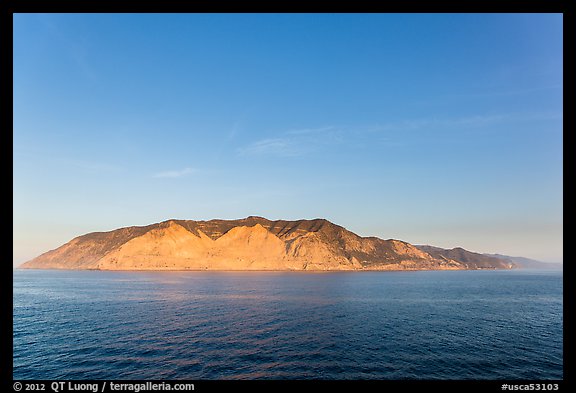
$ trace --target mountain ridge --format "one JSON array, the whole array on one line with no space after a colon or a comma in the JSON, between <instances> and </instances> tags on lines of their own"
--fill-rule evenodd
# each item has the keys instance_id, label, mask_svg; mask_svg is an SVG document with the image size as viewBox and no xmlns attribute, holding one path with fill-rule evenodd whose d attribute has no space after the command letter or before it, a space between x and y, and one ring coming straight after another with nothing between
<instances>
[{"instance_id":1,"label":"mountain ridge","mask_svg":"<svg viewBox=\"0 0 576 393\"><path fill-rule=\"evenodd\" d=\"M502 259L511 261L521 268L532 269L546 269L563 270L563 263L553 262L545 262L529 258L516 256L511 256L499 254L484 254L486 255Z\"/></svg>"},{"instance_id":2,"label":"mountain ridge","mask_svg":"<svg viewBox=\"0 0 576 393\"><path fill-rule=\"evenodd\" d=\"M104 232L94 232L79 236L60 246L22 264L20 268L61 269L127 270L360 270L451 270L474 269L506 269L517 267L514 263L493 257L479 261L475 254L462 249L452 254L441 253L433 247L429 250L403 241L394 239L385 240L375 237L362 237L323 218L308 220L270 220L257 216L250 216L245 218L234 220L215 219L206 221L171 219L149 225L126 227Z\"/></svg>"},{"instance_id":3,"label":"mountain ridge","mask_svg":"<svg viewBox=\"0 0 576 393\"><path fill-rule=\"evenodd\" d=\"M445 249L438 247L426 245L416 245L417 248L428 253L433 257L447 259L456 260L464 264L468 267L485 268L489 268L495 266L502 268L506 268L517 267L513 261L503 258L498 258L484 254L469 251L460 247L456 247L451 249Z\"/></svg>"}]
</instances>

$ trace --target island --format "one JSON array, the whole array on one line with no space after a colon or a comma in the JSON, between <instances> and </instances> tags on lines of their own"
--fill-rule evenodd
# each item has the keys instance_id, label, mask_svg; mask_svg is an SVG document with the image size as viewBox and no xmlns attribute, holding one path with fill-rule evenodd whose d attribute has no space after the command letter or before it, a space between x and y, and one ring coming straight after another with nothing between
<instances>
[{"instance_id":1,"label":"island","mask_svg":"<svg viewBox=\"0 0 576 393\"><path fill-rule=\"evenodd\" d=\"M22 264L20 268L33 269L132 270L154 270L309 271L431 270L448 270L509 269L519 267L510 259L476 253L459 248L448 250L430 246L416 246L401 240L372 237L362 237L325 219L299 220L294 221L280 220L273 221L262 217L252 216L236 220L215 219L206 221L182 220L172 219L145 226L132 226L105 232L93 232L75 238L63 245Z\"/></svg>"}]
</instances>

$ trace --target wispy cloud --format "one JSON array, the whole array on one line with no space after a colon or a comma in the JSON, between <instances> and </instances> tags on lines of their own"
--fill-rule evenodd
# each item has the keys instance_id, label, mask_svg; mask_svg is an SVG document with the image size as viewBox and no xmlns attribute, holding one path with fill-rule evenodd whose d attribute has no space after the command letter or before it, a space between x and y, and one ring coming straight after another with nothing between
<instances>
[{"instance_id":1,"label":"wispy cloud","mask_svg":"<svg viewBox=\"0 0 576 393\"><path fill-rule=\"evenodd\" d=\"M157 178L178 178L192 174L197 172L197 170L189 167L179 170L173 170L161 172L156 173L152 175L152 177Z\"/></svg>"},{"instance_id":2,"label":"wispy cloud","mask_svg":"<svg viewBox=\"0 0 576 393\"><path fill-rule=\"evenodd\" d=\"M530 94L539 93L543 91L550 90L558 90L563 88L563 84L551 84L551 85L531 87L522 89L517 89L499 90L487 92L482 92L454 95L450 96L458 99L469 98L481 98L505 96L513 96Z\"/></svg>"},{"instance_id":3,"label":"wispy cloud","mask_svg":"<svg viewBox=\"0 0 576 393\"><path fill-rule=\"evenodd\" d=\"M336 127L332 126L325 126L327 127L309 128L294 129L292 130L286 131L285 134L290 135L314 135L325 134L336 130Z\"/></svg>"},{"instance_id":4,"label":"wispy cloud","mask_svg":"<svg viewBox=\"0 0 576 393\"><path fill-rule=\"evenodd\" d=\"M462 117L410 119L394 123L385 124L381 128L384 130L388 129L405 130L417 130L435 127L449 128L456 127L469 127L480 126L500 122L510 117L508 114L500 114L496 115L475 115Z\"/></svg>"},{"instance_id":5,"label":"wispy cloud","mask_svg":"<svg viewBox=\"0 0 576 393\"><path fill-rule=\"evenodd\" d=\"M302 156L318 150L323 146L336 143L340 143L342 140L341 130L333 126L326 127L294 129L285 131L272 138L267 138L255 141L243 147L237 148L237 153L241 156L262 156L293 157Z\"/></svg>"},{"instance_id":6,"label":"wispy cloud","mask_svg":"<svg viewBox=\"0 0 576 393\"><path fill-rule=\"evenodd\" d=\"M244 157L253 156L286 158L304 156L321 151L338 148L345 144L347 148L352 149L356 148L363 149L375 143L381 144L391 147L401 146L420 141L426 135L450 138L457 132L468 132L468 134L485 130L498 129L494 126L506 124L512 125L530 122L562 119L562 113L542 111L529 113L511 112L481 114L473 114L460 116L409 118L401 120L369 125L343 126L329 126L310 128L291 129L276 134L271 137L258 140L236 149L237 154Z\"/></svg>"},{"instance_id":7,"label":"wispy cloud","mask_svg":"<svg viewBox=\"0 0 576 393\"><path fill-rule=\"evenodd\" d=\"M561 114L549 112L540 112L538 113L511 113L489 114L473 115L457 117L433 118L408 119L396 122L384 123L372 128L371 132L390 131L412 131L429 129L466 128L470 128L505 123L512 123L543 120L551 120L563 118Z\"/></svg>"},{"instance_id":8,"label":"wispy cloud","mask_svg":"<svg viewBox=\"0 0 576 393\"><path fill-rule=\"evenodd\" d=\"M285 157L292 157L302 155L304 152L302 146L298 146L297 142L288 138L269 138L256 141L248 145L237 150L241 156L248 156L271 155Z\"/></svg>"}]
</instances>

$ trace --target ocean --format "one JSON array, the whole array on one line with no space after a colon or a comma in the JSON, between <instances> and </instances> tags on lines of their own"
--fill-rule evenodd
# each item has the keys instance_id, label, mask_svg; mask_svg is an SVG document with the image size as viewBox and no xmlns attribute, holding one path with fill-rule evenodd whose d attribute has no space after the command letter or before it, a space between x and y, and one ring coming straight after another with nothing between
<instances>
[{"instance_id":1,"label":"ocean","mask_svg":"<svg viewBox=\"0 0 576 393\"><path fill-rule=\"evenodd\" d=\"M538 270L369 272L141 272L13 270L13 379L144 379L165 380L278 379L481 380L518 379L547 380L563 378L563 299L562 272Z\"/></svg>"}]
</instances>

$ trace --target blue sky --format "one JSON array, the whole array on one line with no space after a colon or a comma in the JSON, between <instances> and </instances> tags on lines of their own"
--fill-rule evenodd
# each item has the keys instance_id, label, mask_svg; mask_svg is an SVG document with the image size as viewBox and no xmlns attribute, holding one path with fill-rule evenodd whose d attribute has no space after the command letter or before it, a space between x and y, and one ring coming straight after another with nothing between
<instances>
[{"instance_id":1,"label":"blue sky","mask_svg":"<svg viewBox=\"0 0 576 393\"><path fill-rule=\"evenodd\" d=\"M563 123L562 14L14 14L13 197L14 264L18 264L82 234L162 221L171 218L202 220L216 218L234 219L256 214L271 219L326 218L361 235L396 239L448 248L460 246L473 251L518 255L549 261L562 261L563 207Z\"/></svg>"}]
</instances>

